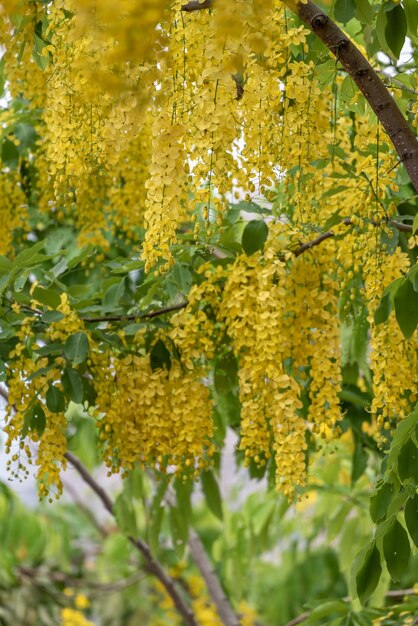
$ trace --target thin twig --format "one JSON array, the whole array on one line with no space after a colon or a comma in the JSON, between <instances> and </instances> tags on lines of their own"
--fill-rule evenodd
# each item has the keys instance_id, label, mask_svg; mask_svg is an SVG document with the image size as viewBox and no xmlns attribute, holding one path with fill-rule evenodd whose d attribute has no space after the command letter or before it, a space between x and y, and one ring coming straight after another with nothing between
<instances>
[{"instance_id":1,"label":"thin twig","mask_svg":"<svg viewBox=\"0 0 418 626\"><path fill-rule=\"evenodd\" d=\"M119 316L115 315L111 316L85 317L80 318L85 322L90 323L96 322L129 321L133 321L143 319L151 319L164 314L171 312L180 310L188 306L188 301L183 301L183 302L145 313L128 315L123 315Z\"/></svg>"},{"instance_id":2,"label":"thin twig","mask_svg":"<svg viewBox=\"0 0 418 626\"><path fill-rule=\"evenodd\" d=\"M174 581L154 557L147 543L140 538L136 538L129 536L128 538L131 543L142 555L145 561L147 570L154 575L161 583L171 598L176 608L188 626L199 626L194 614L191 610L184 602L175 585ZM113 503L108 494L94 478L83 464L72 453L67 451L65 454L66 459L70 462L83 479L97 495L102 502L107 511L114 516Z\"/></svg>"},{"instance_id":3,"label":"thin twig","mask_svg":"<svg viewBox=\"0 0 418 626\"><path fill-rule=\"evenodd\" d=\"M310 612L306 611L292 620L285 625L288 626L296 626L299 624L300 624L308 618L310 614Z\"/></svg>"},{"instance_id":4,"label":"thin twig","mask_svg":"<svg viewBox=\"0 0 418 626\"><path fill-rule=\"evenodd\" d=\"M81 317L80 319L87 323L114 322L120 322L135 321L143 319L151 319L172 312L181 310L187 307L189 303L186 299L183 302L140 314L99 316L95 317ZM335 236L334 232L331 230L321 234L314 239L303 244L293 251L293 256L298 257L308 250L319 245L324 241ZM412 225L402 223L392 219L386 221L400 232L412 232ZM353 225L349 217L341 221L346 225ZM42 311L35 309L31 309L31 312L37 315L43 315ZM7 399L3 392L0 387L0 395ZM374 226L379 226L379 223L375 223ZM25 308L29 311L29 306Z\"/></svg>"},{"instance_id":5,"label":"thin twig","mask_svg":"<svg viewBox=\"0 0 418 626\"><path fill-rule=\"evenodd\" d=\"M401 232L412 232L413 228L413 226L411 225L402 223L395 220L389 220L389 223Z\"/></svg>"},{"instance_id":6,"label":"thin twig","mask_svg":"<svg viewBox=\"0 0 418 626\"><path fill-rule=\"evenodd\" d=\"M297 257L301 255L306 251L320 244L327 239L334 237L335 233L332 231L328 231L318 236L316 239L310 241L303 244L298 248L294 252L294 256Z\"/></svg>"},{"instance_id":7,"label":"thin twig","mask_svg":"<svg viewBox=\"0 0 418 626\"><path fill-rule=\"evenodd\" d=\"M61 572L51 571L45 571L40 568L32 568L24 566L20 566L17 571L23 577L28 578L38 584L39 579L43 577L54 583L63 583L70 587L88 589L97 594L102 593L118 592L145 579L149 574L137 573L129 577L110 583L97 583L83 579L76 578Z\"/></svg>"},{"instance_id":8,"label":"thin twig","mask_svg":"<svg viewBox=\"0 0 418 626\"><path fill-rule=\"evenodd\" d=\"M389 85L393 84L395 87L400 89L403 91L408 92L412 94L418 95L418 90L416 90L403 84L403 83L395 78L388 75L383 71L381 70L376 70L377 73L383 77L384 81L388 81Z\"/></svg>"},{"instance_id":9,"label":"thin twig","mask_svg":"<svg viewBox=\"0 0 418 626\"><path fill-rule=\"evenodd\" d=\"M316 238L310 241L303 244L293 252L294 256L297 257L304 253L306 251L320 244L327 239L334 237L335 233L331 230L320 235ZM412 232L412 225L402 223L395 220L390 219L386 221L391 225L398 230L402 232ZM347 225L352 225L350 218L347 218L342 221L343 224ZM376 227L382 224L377 222L373 223L371 224Z\"/></svg>"},{"instance_id":10,"label":"thin twig","mask_svg":"<svg viewBox=\"0 0 418 626\"><path fill-rule=\"evenodd\" d=\"M78 496L77 492L71 484L67 481L63 479L63 482L65 489L71 496L74 502L77 507L89 520L103 538L105 538L110 534L98 521L96 517L88 506L85 505Z\"/></svg>"}]
</instances>

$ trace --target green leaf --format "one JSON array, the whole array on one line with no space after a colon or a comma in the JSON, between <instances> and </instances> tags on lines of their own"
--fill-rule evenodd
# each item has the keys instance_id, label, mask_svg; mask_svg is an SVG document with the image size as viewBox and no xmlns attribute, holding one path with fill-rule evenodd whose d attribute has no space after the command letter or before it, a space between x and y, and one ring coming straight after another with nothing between
<instances>
[{"instance_id":1,"label":"green leaf","mask_svg":"<svg viewBox=\"0 0 418 626\"><path fill-rule=\"evenodd\" d=\"M418 230L418 213L417 213L414 218L412 228L412 234L415 234Z\"/></svg>"},{"instance_id":2,"label":"green leaf","mask_svg":"<svg viewBox=\"0 0 418 626\"><path fill-rule=\"evenodd\" d=\"M34 349L38 355L43 356L62 354L63 353L64 345L59 343L51 343L53 344L48 344L39 348Z\"/></svg>"},{"instance_id":3,"label":"green leaf","mask_svg":"<svg viewBox=\"0 0 418 626\"><path fill-rule=\"evenodd\" d=\"M312 610L309 614L308 618L304 620L304 624L315 624L319 619L321 626L325 623L323 619L332 616L342 616L347 615L350 609L349 604L343 602L339 600L332 600L327 602L323 603ZM326 623L329 624L328 620Z\"/></svg>"},{"instance_id":4,"label":"green leaf","mask_svg":"<svg viewBox=\"0 0 418 626\"><path fill-rule=\"evenodd\" d=\"M66 406L66 402L64 394L54 385L50 385L47 391L45 396L46 404L48 408L51 412L58 413L64 413Z\"/></svg>"},{"instance_id":5,"label":"green leaf","mask_svg":"<svg viewBox=\"0 0 418 626\"><path fill-rule=\"evenodd\" d=\"M415 291L418 291L418 264L415 264L410 270L408 274L409 279L411 282L413 286Z\"/></svg>"},{"instance_id":6,"label":"green leaf","mask_svg":"<svg viewBox=\"0 0 418 626\"><path fill-rule=\"evenodd\" d=\"M19 160L19 152L17 146L13 142L6 138L2 143L1 152L1 159L4 165L10 169L14 169L18 166Z\"/></svg>"},{"instance_id":7,"label":"green leaf","mask_svg":"<svg viewBox=\"0 0 418 626\"><path fill-rule=\"evenodd\" d=\"M404 444L409 437L416 426L418 421L418 403L409 416L401 421L397 426L392 441L387 459L387 469L385 474L390 474L393 470L394 465L397 461L401 450Z\"/></svg>"},{"instance_id":8,"label":"green leaf","mask_svg":"<svg viewBox=\"0 0 418 626\"><path fill-rule=\"evenodd\" d=\"M402 332L407 339L411 338L415 330L418 323L418 292L416 292L409 278L405 278L397 290L394 299L395 312L397 321Z\"/></svg>"},{"instance_id":9,"label":"green leaf","mask_svg":"<svg viewBox=\"0 0 418 626\"><path fill-rule=\"evenodd\" d=\"M2 275L10 273L12 269L12 262L6 257L2 255L0 255L0 275Z\"/></svg>"},{"instance_id":10,"label":"green leaf","mask_svg":"<svg viewBox=\"0 0 418 626\"><path fill-rule=\"evenodd\" d=\"M368 0L355 0L356 10L355 14L358 20L363 24L372 24L374 16L372 7Z\"/></svg>"},{"instance_id":11,"label":"green leaf","mask_svg":"<svg viewBox=\"0 0 418 626\"><path fill-rule=\"evenodd\" d=\"M156 492L152 501L149 522L147 525L148 539L152 552L156 553L160 547L160 533L165 510L164 506L162 505L162 501L167 490L169 483L167 479L163 479L160 484Z\"/></svg>"},{"instance_id":12,"label":"green leaf","mask_svg":"<svg viewBox=\"0 0 418 626\"><path fill-rule=\"evenodd\" d=\"M36 132L32 124L26 123L18 123L14 129L14 134L20 143L20 147L25 148L30 148L34 146L35 142L38 137Z\"/></svg>"},{"instance_id":13,"label":"green leaf","mask_svg":"<svg viewBox=\"0 0 418 626\"><path fill-rule=\"evenodd\" d=\"M52 289L48 289L38 286L33 291L33 298L42 304L50 307L53 309L57 309L61 302L60 296L58 291Z\"/></svg>"},{"instance_id":14,"label":"green leaf","mask_svg":"<svg viewBox=\"0 0 418 626\"><path fill-rule=\"evenodd\" d=\"M217 482L212 472L205 470L201 472L201 483L203 492L205 496L206 501L209 508L216 517L221 520L223 519L223 512L221 495L219 489Z\"/></svg>"},{"instance_id":15,"label":"green leaf","mask_svg":"<svg viewBox=\"0 0 418 626\"><path fill-rule=\"evenodd\" d=\"M35 61L40 69L45 70L49 63L49 52L46 56L42 54L43 49L46 47L47 43L42 40L35 32L34 35L34 40L33 57Z\"/></svg>"},{"instance_id":16,"label":"green leaf","mask_svg":"<svg viewBox=\"0 0 418 626\"><path fill-rule=\"evenodd\" d=\"M226 393L232 390L237 385L237 378L238 366L232 350L222 357L216 364L214 370L214 382L216 391L220 394Z\"/></svg>"},{"instance_id":17,"label":"green leaf","mask_svg":"<svg viewBox=\"0 0 418 626\"><path fill-rule=\"evenodd\" d=\"M416 0L403 0L403 6L406 14L408 26L408 30L411 37L417 38L418 28L418 4Z\"/></svg>"},{"instance_id":18,"label":"green leaf","mask_svg":"<svg viewBox=\"0 0 418 626\"><path fill-rule=\"evenodd\" d=\"M242 237L242 245L245 253L249 256L257 251L262 250L267 239L268 235L268 225L262 220L252 220L245 225Z\"/></svg>"},{"instance_id":19,"label":"green leaf","mask_svg":"<svg viewBox=\"0 0 418 626\"><path fill-rule=\"evenodd\" d=\"M45 240L43 240L38 242L29 248L25 249L17 255L14 261L14 265L18 268L22 268L32 267L49 258L48 256L43 254L39 254L39 251L43 249L45 244Z\"/></svg>"},{"instance_id":20,"label":"green leaf","mask_svg":"<svg viewBox=\"0 0 418 626\"><path fill-rule=\"evenodd\" d=\"M418 484L418 449L411 437L404 445L399 453L398 462L398 468L399 478L403 482L410 478L414 480L415 484Z\"/></svg>"},{"instance_id":21,"label":"green leaf","mask_svg":"<svg viewBox=\"0 0 418 626\"><path fill-rule=\"evenodd\" d=\"M49 324L58 322L62 320L65 317L64 314L59 311L47 311L42 315L42 319L44 322Z\"/></svg>"},{"instance_id":22,"label":"green leaf","mask_svg":"<svg viewBox=\"0 0 418 626\"><path fill-rule=\"evenodd\" d=\"M376 33L381 47L383 51L389 53L389 49L388 44L386 40L385 32L388 21L387 20L387 13L382 5L379 10L376 19Z\"/></svg>"},{"instance_id":23,"label":"green leaf","mask_svg":"<svg viewBox=\"0 0 418 626\"><path fill-rule=\"evenodd\" d=\"M179 558L182 558L187 544L188 536L188 526L180 510L175 507L170 507L169 512L169 521L173 546L176 553Z\"/></svg>"},{"instance_id":24,"label":"green leaf","mask_svg":"<svg viewBox=\"0 0 418 626\"><path fill-rule=\"evenodd\" d=\"M193 491L194 484L192 480L184 480L180 478L174 481L174 487L176 494L176 498L177 506L181 511L187 526L191 524L192 520L192 511L191 498Z\"/></svg>"},{"instance_id":25,"label":"green leaf","mask_svg":"<svg viewBox=\"0 0 418 626\"><path fill-rule=\"evenodd\" d=\"M368 455L365 449L363 442L361 438L355 435L355 446L354 451L352 457L352 464L351 481L353 485L356 482L364 472L367 466L368 459Z\"/></svg>"},{"instance_id":26,"label":"green leaf","mask_svg":"<svg viewBox=\"0 0 418 626\"><path fill-rule=\"evenodd\" d=\"M160 369L165 368L169 371L171 368L171 355L163 341L159 339L154 345L151 350L150 355L150 364L153 371Z\"/></svg>"},{"instance_id":27,"label":"green leaf","mask_svg":"<svg viewBox=\"0 0 418 626\"><path fill-rule=\"evenodd\" d=\"M394 582L398 582L406 568L407 568L410 556L410 546L407 534L405 530L398 520L395 519L394 523L390 527L383 537L383 552L387 567L391 577Z\"/></svg>"},{"instance_id":28,"label":"green leaf","mask_svg":"<svg viewBox=\"0 0 418 626\"><path fill-rule=\"evenodd\" d=\"M378 325L385 322L388 318L390 314L391 310L391 301L390 294L388 291L382 298L375 312L374 317L375 324Z\"/></svg>"},{"instance_id":29,"label":"green leaf","mask_svg":"<svg viewBox=\"0 0 418 626\"><path fill-rule=\"evenodd\" d=\"M78 404L82 403L84 394L83 391L83 386L81 378L77 371L68 365L64 370L61 380L64 390L69 399Z\"/></svg>"},{"instance_id":30,"label":"green leaf","mask_svg":"<svg viewBox=\"0 0 418 626\"><path fill-rule=\"evenodd\" d=\"M135 511L132 505L132 502L123 491L116 499L114 506L114 512L117 524L121 531L127 535L134 537L137 533L137 524Z\"/></svg>"},{"instance_id":31,"label":"green leaf","mask_svg":"<svg viewBox=\"0 0 418 626\"><path fill-rule=\"evenodd\" d=\"M170 279L178 289L178 290L184 294L188 293L192 285L193 281L192 275L185 265L180 263L176 263L170 273Z\"/></svg>"},{"instance_id":32,"label":"green leaf","mask_svg":"<svg viewBox=\"0 0 418 626\"><path fill-rule=\"evenodd\" d=\"M379 582L382 570L381 563L380 554L375 542L373 541L366 553L363 561L356 575L356 588L361 603L364 604L375 590Z\"/></svg>"},{"instance_id":33,"label":"green leaf","mask_svg":"<svg viewBox=\"0 0 418 626\"><path fill-rule=\"evenodd\" d=\"M123 295L125 290L125 280L123 279L115 284L111 285L109 289L105 293L103 301L104 305L112 307L116 306Z\"/></svg>"},{"instance_id":34,"label":"green leaf","mask_svg":"<svg viewBox=\"0 0 418 626\"><path fill-rule=\"evenodd\" d=\"M370 497L370 514L372 519L375 523L380 521L385 518L390 504L394 496L394 488L393 484L385 482L381 485L374 494Z\"/></svg>"},{"instance_id":35,"label":"green leaf","mask_svg":"<svg viewBox=\"0 0 418 626\"><path fill-rule=\"evenodd\" d=\"M407 502L405 506L405 522L410 536L416 547L418 547L418 494L415 494L414 497L410 498Z\"/></svg>"},{"instance_id":36,"label":"green leaf","mask_svg":"<svg viewBox=\"0 0 418 626\"><path fill-rule=\"evenodd\" d=\"M0 360L0 382L5 382L7 378L7 371L5 362L1 359Z\"/></svg>"},{"instance_id":37,"label":"green leaf","mask_svg":"<svg viewBox=\"0 0 418 626\"><path fill-rule=\"evenodd\" d=\"M23 439L27 434L28 430L37 432L40 438L45 430L46 424L46 420L45 413L42 406L40 402L35 402L32 406L27 412L24 417L24 422L22 431L21 436Z\"/></svg>"},{"instance_id":38,"label":"green leaf","mask_svg":"<svg viewBox=\"0 0 418 626\"><path fill-rule=\"evenodd\" d=\"M64 355L74 366L79 364L85 361L88 355L89 351L89 344L87 336L84 332L79 332L67 338L65 343L64 350Z\"/></svg>"},{"instance_id":39,"label":"green leaf","mask_svg":"<svg viewBox=\"0 0 418 626\"><path fill-rule=\"evenodd\" d=\"M4 93L6 79L5 72L5 56L3 55L0 61L0 98Z\"/></svg>"},{"instance_id":40,"label":"green leaf","mask_svg":"<svg viewBox=\"0 0 418 626\"><path fill-rule=\"evenodd\" d=\"M400 54L404 44L407 32L407 22L405 12L401 4L397 4L394 8L386 13L387 17L387 23L385 29L385 37L389 47L396 59L399 59Z\"/></svg>"},{"instance_id":41,"label":"green leaf","mask_svg":"<svg viewBox=\"0 0 418 626\"><path fill-rule=\"evenodd\" d=\"M353 18L355 14L356 8L356 3L352 0L336 0L334 7L334 16L336 20L344 24L345 24Z\"/></svg>"}]
</instances>

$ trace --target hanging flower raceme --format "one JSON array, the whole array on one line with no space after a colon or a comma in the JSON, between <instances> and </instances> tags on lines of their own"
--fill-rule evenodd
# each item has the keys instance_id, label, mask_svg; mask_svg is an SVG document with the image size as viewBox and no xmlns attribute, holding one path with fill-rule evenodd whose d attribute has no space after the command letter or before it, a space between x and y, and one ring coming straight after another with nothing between
<instances>
[{"instance_id":1,"label":"hanging flower raceme","mask_svg":"<svg viewBox=\"0 0 418 626\"><path fill-rule=\"evenodd\" d=\"M95 375L94 385L98 394L97 409L101 416L99 421L100 437L106 463L110 471L129 470L136 463L165 472L170 466L175 473L193 475L206 467L214 450L210 440L213 434L211 414L211 404L207 387L195 379L192 373L184 373L179 363L173 360L169 371L164 368L152 369L149 356L128 356L121 359L109 357L108 370L105 375L102 369L104 354L96 357L93 353L92 358Z\"/></svg>"},{"instance_id":2,"label":"hanging flower raceme","mask_svg":"<svg viewBox=\"0 0 418 626\"><path fill-rule=\"evenodd\" d=\"M34 329L38 320L36 315L25 317L16 335L18 342L10 353L7 368L8 403L6 410L6 451L12 455L9 465L16 475L27 472L27 464L35 463L38 467L39 491L41 496L47 496L52 490L58 498L62 491L61 470L66 467L65 454L67 450L67 425L65 393L65 377L72 376L65 371L68 364L63 355L56 356L51 364L48 359L48 350L43 350L45 341L56 346L64 345L68 339L76 333L85 330L78 316L70 307L67 295L62 293L60 306L56 309L63 317L50 325L48 331L40 342ZM39 303L34 299L31 304L35 311ZM75 369L71 367L72 375L78 376ZM31 441L37 446L30 446ZM34 284L32 290L36 293Z\"/></svg>"}]
</instances>

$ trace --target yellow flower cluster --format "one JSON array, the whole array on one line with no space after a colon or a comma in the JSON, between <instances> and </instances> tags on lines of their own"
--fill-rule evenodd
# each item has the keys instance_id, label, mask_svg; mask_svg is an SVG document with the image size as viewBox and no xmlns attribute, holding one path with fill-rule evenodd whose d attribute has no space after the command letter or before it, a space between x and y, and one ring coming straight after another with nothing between
<instances>
[{"instance_id":1,"label":"yellow flower cluster","mask_svg":"<svg viewBox=\"0 0 418 626\"><path fill-rule=\"evenodd\" d=\"M184 166L186 156L182 137L184 130L181 124L174 124L166 115L156 119L152 143L152 160L149 170L150 177L146 183L147 191L145 222L147 228L143 250L143 254L146 261L146 271L148 271L161 260L166 261L161 269L166 270L174 261L169 248L176 240L176 232L182 213L182 205L187 196L187 185L188 177Z\"/></svg>"},{"instance_id":2,"label":"yellow flower cluster","mask_svg":"<svg viewBox=\"0 0 418 626\"><path fill-rule=\"evenodd\" d=\"M44 399L50 385L61 389L58 370L54 368L47 370L48 362L46 357L36 359L31 351L37 347L33 343L32 319L27 317L16 335L19 341L11 353L8 365L8 402L6 410L6 425L4 430L7 435L6 452L13 455L8 462L9 467L14 466L16 475L23 471L27 473L26 463L32 463L33 451L27 440L37 443L36 462L38 469L37 476L40 481L39 490L41 496L46 496L53 485L58 496L62 491L60 472L61 468L66 466L64 455L68 446L65 435L66 419L64 414L51 412L43 402L37 401L37 397ZM42 367L46 370L43 376L35 375ZM27 422L33 414L33 424ZM32 424L32 430L27 431Z\"/></svg>"},{"instance_id":3,"label":"yellow flower cluster","mask_svg":"<svg viewBox=\"0 0 418 626\"><path fill-rule=\"evenodd\" d=\"M121 469L130 470L136 462L159 470L198 476L201 469L207 467L214 450L211 440L213 429L211 413L211 402L208 388L194 376L194 372L184 371L179 361L172 360L170 370L160 367L152 371L149 354L142 356L134 354L121 358L93 352L91 356L94 384L98 394L97 409L101 417L98 425L106 464L112 472Z\"/></svg>"},{"instance_id":4,"label":"yellow flower cluster","mask_svg":"<svg viewBox=\"0 0 418 626\"><path fill-rule=\"evenodd\" d=\"M286 308L286 274L284 262L275 257L274 251L266 251L263 259L258 253L251 256L240 256L228 273L223 294L221 313L228 333L231 338L239 364L239 375L241 410L241 438L240 448L245 450L246 457L261 465L274 453L276 466L276 478L278 487L285 495L292 497L296 486L305 484L305 422L297 413L302 407L298 384L286 370L284 362L288 349L283 328L283 318Z\"/></svg>"},{"instance_id":5,"label":"yellow flower cluster","mask_svg":"<svg viewBox=\"0 0 418 626\"><path fill-rule=\"evenodd\" d=\"M63 626L94 626L94 623L86 618L85 616L80 610L67 607L61 609L60 620L61 618L60 625Z\"/></svg>"},{"instance_id":6,"label":"yellow flower cluster","mask_svg":"<svg viewBox=\"0 0 418 626\"><path fill-rule=\"evenodd\" d=\"M24 97L28 102L31 108L44 107L46 91L46 76L43 70L35 61L33 51L35 42L35 50L41 51L43 44L42 40L37 35L34 43L34 32L36 25L43 16L43 12L38 3L25 0L11 0L1 5L0 10L4 10L4 14L0 14L0 23L2 23L0 34L1 43L5 46L4 61L8 84L8 89L11 95L18 98ZM7 14L17 13L12 26L7 18Z\"/></svg>"},{"instance_id":7,"label":"yellow flower cluster","mask_svg":"<svg viewBox=\"0 0 418 626\"><path fill-rule=\"evenodd\" d=\"M11 245L15 229L24 227L27 219L27 211L26 198L21 188L20 176L13 172L0 172L0 216L2 227L0 234L0 254L6 255L12 252Z\"/></svg>"},{"instance_id":8,"label":"yellow flower cluster","mask_svg":"<svg viewBox=\"0 0 418 626\"><path fill-rule=\"evenodd\" d=\"M409 260L406 254L398 250L390 256L381 251L377 251L367 259L366 266L365 290L369 305L369 315L368 319L371 331L371 341L370 366L373 373L373 399L371 409L372 414L379 428L390 429L396 422L409 414L416 399L416 369L417 365L416 348L416 341L413 336L409 341L405 339L393 314L389 318L386 323L375 326L374 313L379 303L383 291L391 282L400 277L408 270Z\"/></svg>"},{"instance_id":9,"label":"yellow flower cluster","mask_svg":"<svg viewBox=\"0 0 418 626\"><path fill-rule=\"evenodd\" d=\"M34 322L34 318L26 317L16 335L18 342L10 354L8 366L8 402L6 410L6 426L4 430L7 435L6 451L13 454L8 465L17 464L16 474L22 471L27 472L25 462L31 463L33 455L31 446L23 441L25 437L36 444L36 458L35 463L38 467L39 491L41 496L46 496L53 487L57 497L62 493L62 485L60 475L61 469L66 467L65 453L67 449L67 440L66 435L67 419L64 413L50 411L44 401L49 389L55 388L62 392L61 371L65 364L65 357L56 356L53 367L49 366L47 357L37 355L37 351L40 347L36 342L32 326ZM64 343L68 337L82 328L82 324L75 312L71 310L66 294L61 294L61 303L57 310L64 314L64 319L49 325L49 340L53 343ZM36 308L37 302L33 301L32 305ZM18 451L14 453L15 445Z\"/></svg>"}]
</instances>

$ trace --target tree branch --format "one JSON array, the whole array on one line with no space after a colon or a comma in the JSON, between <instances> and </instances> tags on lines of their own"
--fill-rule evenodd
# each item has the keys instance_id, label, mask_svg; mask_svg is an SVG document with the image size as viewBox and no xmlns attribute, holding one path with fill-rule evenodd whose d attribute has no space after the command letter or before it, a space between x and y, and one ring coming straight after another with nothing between
<instances>
[{"instance_id":1,"label":"tree branch","mask_svg":"<svg viewBox=\"0 0 418 626\"><path fill-rule=\"evenodd\" d=\"M180 310L188 306L187 300L178 304L169 306L146 313L138 314L126 315L116 316L118 315L109 316L87 317L80 318L85 322L91 323L96 322L129 321L133 321L141 319L151 319L158 316L171 312Z\"/></svg>"},{"instance_id":2,"label":"tree branch","mask_svg":"<svg viewBox=\"0 0 418 626\"><path fill-rule=\"evenodd\" d=\"M25 566L21 566L16 569L21 577L30 579L33 584L38 584L39 578L46 578L53 583L64 584L69 587L87 589L94 594L108 593L113 592L118 592L143 580L148 576L148 574L138 573L124 579L121 579L111 583L96 583L92 581L85 580L78 578L56 571L46 571L39 568L33 568ZM43 587L45 584L41 583Z\"/></svg>"},{"instance_id":3,"label":"tree branch","mask_svg":"<svg viewBox=\"0 0 418 626\"><path fill-rule=\"evenodd\" d=\"M199 0L191 0L184 5L182 5L181 10L187 12L191 12L203 9L208 9L212 8L213 4L213 0L203 0L203 2L199 2Z\"/></svg>"},{"instance_id":4,"label":"tree branch","mask_svg":"<svg viewBox=\"0 0 418 626\"><path fill-rule=\"evenodd\" d=\"M388 90L375 71L359 50L336 24L316 5L310 0L303 4L297 0L285 0L286 5L315 33L338 60L357 85L384 127L409 175L413 185L418 192L418 142L412 130ZM193 11L212 8L214 4L213 0L206 0L201 3L195 0L191 0L181 7L183 11Z\"/></svg>"},{"instance_id":5,"label":"tree branch","mask_svg":"<svg viewBox=\"0 0 418 626\"><path fill-rule=\"evenodd\" d=\"M316 238L310 241L303 244L293 252L294 256L297 257L304 253L306 251L320 244L324 241L330 238L335 236L335 233L331 230L320 235ZM391 219L387 222L398 230L402 232L412 232L412 225L402 223ZM350 218L347 218L342 221L342 223L348 226L353 224L352 223ZM374 226L376 227L380 225L379 223L375 223Z\"/></svg>"},{"instance_id":6,"label":"tree branch","mask_svg":"<svg viewBox=\"0 0 418 626\"><path fill-rule=\"evenodd\" d=\"M135 321L143 319L150 319L172 312L184 309L188 306L188 300L183 302L140 314L99 316L95 317L81 317L81 320L87 323L114 322L118 322ZM331 230L321 234L314 239L301 245L293 251L294 256L298 257L306 251L311 249L319 245L324 241L335 236L334 232ZM412 232L412 225L407 224L391 219L386 221L400 232ZM35 315L43 315L43 311L26 307L24 307ZM350 217L343 220L344 224L348 225L352 224ZM0 387L0 394L7 399L7 395L5 396ZM376 228L379 224L375 223Z\"/></svg>"},{"instance_id":7,"label":"tree branch","mask_svg":"<svg viewBox=\"0 0 418 626\"><path fill-rule=\"evenodd\" d=\"M174 581L166 572L157 560L153 556L147 543L140 538L136 538L129 536L128 539L142 555L145 561L147 570L154 575L161 583L171 598L176 608L182 617L187 626L199 626L193 613L184 602L175 585ZM65 455L66 458L80 475L82 479L86 482L99 498L108 512L114 517L113 503L108 494L94 478L83 464L72 453L67 451Z\"/></svg>"},{"instance_id":8,"label":"tree branch","mask_svg":"<svg viewBox=\"0 0 418 626\"><path fill-rule=\"evenodd\" d=\"M191 528L189 531L189 538L188 543L192 559L199 570L205 582L212 601L215 606L222 621L225 626L240 626L240 620L234 612L214 570L208 558L204 547L197 533Z\"/></svg>"}]
</instances>

